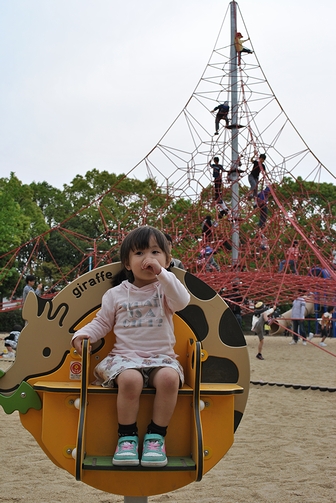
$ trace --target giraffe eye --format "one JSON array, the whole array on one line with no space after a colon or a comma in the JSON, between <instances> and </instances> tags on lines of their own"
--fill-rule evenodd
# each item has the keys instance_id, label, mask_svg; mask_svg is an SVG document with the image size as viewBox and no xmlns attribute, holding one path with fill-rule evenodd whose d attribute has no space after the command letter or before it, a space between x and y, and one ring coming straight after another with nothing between
<instances>
[{"instance_id":1,"label":"giraffe eye","mask_svg":"<svg viewBox=\"0 0 336 503\"><path fill-rule=\"evenodd\" d=\"M51 354L51 348L47 347L45 347L42 352L43 356L45 357L49 357Z\"/></svg>"}]
</instances>

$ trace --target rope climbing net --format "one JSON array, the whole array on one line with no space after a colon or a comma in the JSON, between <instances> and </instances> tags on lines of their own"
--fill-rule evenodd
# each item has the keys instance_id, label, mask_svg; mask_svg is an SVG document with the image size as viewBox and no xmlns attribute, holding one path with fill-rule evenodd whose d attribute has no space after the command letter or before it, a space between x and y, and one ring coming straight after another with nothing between
<instances>
[{"instance_id":1,"label":"rope climbing net","mask_svg":"<svg viewBox=\"0 0 336 503\"><path fill-rule=\"evenodd\" d=\"M227 12L211 56L199 81L184 108L149 154L123 176L118 176L106 192L98 194L94 200L61 222L53 222L50 230L0 257L3 264L2 277L15 266L21 275L13 291L12 298L18 295L23 275L35 271L42 260L53 265L54 277L50 277L47 293L60 288L87 270L118 258L119 246L126 232L137 225L153 225L170 234L173 240L173 255L181 259L186 268L200 277L218 291L222 288L230 289L239 282L244 304L246 299L280 303L290 303L300 288L313 293L318 304L335 304L336 271L333 266L333 252L336 248L335 207L335 176L313 154L291 122L275 96L262 70L251 41L251 53L240 53L236 76L237 104L234 110L237 124L232 124L232 106L228 115L229 125L222 121L216 136L214 108L225 101L232 105L233 86L232 82L233 54L230 38L229 17ZM270 187L266 217L260 222L260 207L255 207L248 180L252 165L251 159L257 159L262 152L266 154L265 169L260 172L258 191ZM221 197L230 211L222 218L215 196L212 163L217 156L224 170ZM55 242L72 249L70 266L60 266L55 249ZM95 221L96 232L94 236L85 232L85 226L72 225L78 219ZM202 254L205 246L211 246L218 268L212 268ZM299 250L294 267L286 253L298 240ZM206 237L202 232L202 223L207 214L212 218L212 230ZM135 187L143 180L149 181L146 196L138 196ZM238 9L236 26L250 36ZM239 201L233 201L232 187L235 182L239 185ZM233 230L239 233L239 246L232 241ZM238 261L232 262L232 250L237 247ZM237 212L233 215L230 208L237 203Z\"/></svg>"}]
</instances>

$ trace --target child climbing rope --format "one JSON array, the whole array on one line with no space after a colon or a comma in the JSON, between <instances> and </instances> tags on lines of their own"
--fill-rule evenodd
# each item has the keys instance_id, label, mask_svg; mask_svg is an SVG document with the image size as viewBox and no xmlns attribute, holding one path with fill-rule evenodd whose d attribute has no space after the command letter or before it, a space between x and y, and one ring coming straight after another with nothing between
<instances>
[{"instance_id":1,"label":"child climbing rope","mask_svg":"<svg viewBox=\"0 0 336 503\"><path fill-rule=\"evenodd\" d=\"M266 154L260 154L258 160L255 160L253 156L251 159L252 164L253 162L253 167L250 174L249 173L248 179L252 193L249 197L250 199L254 198L254 207L257 207L258 182L259 180L260 173L262 170L265 174L266 169L265 168L264 162L266 158Z\"/></svg>"},{"instance_id":2,"label":"child climbing rope","mask_svg":"<svg viewBox=\"0 0 336 503\"><path fill-rule=\"evenodd\" d=\"M243 46L243 43L249 40L249 38L242 40L243 36L240 32L238 32L236 33L235 42L235 46L238 56L238 63L240 66L241 62L241 54L242 52L250 54L254 53L253 52L253 51Z\"/></svg>"},{"instance_id":3,"label":"child climbing rope","mask_svg":"<svg viewBox=\"0 0 336 503\"><path fill-rule=\"evenodd\" d=\"M204 247L206 248L200 251L199 258L201 262L201 263L205 263L206 271L208 272L212 271L213 267L216 271L220 272L220 268L213 256L216 253L212 247L208 246Z\"/></svg>"},{"instance_id":4,"label":"child climbing rope","mask_svg":"<svg viewBox=\"0 0 336 503\"><path fill-rule=\"evenodd\" d=\"M213 170L214 183L215 195L215 200L219 210L219 218L221 218L229 213L229 210L222 198L222 174L225 170L221 164L219 164L219 160L218 156L213 158L214 164L209 163L209 164Z\"/></svg>"},{"instance_id":5,"label":"child climbing rope","mask_svg":"<svg viewBox=\"0 0 336 503\"><path fill-rule=\"evenodd\" d=\"M215 120L215 133L213 134L218 135L219 133L219 129L220 121L223 120L225 121L226 127L229 125L228 113L230 109L230 108L227 101L223 102L225 103L219 105L212 110L211 113L213 113L218 110Z\"/></svg>"},{"instance_id":6,"label":"child climbing rope","mask_svg":"<svg viewBox=\"0 0 336 503\"><path fill-rule=\"evenodd\" d=\"M265 225L267 220L268 212L268 200L270 193L270 187L266 187L265 189L258 193L257 199L257 203L259 210L259 219L258 226L261 230Z\"/></svg>"}]
</instances>

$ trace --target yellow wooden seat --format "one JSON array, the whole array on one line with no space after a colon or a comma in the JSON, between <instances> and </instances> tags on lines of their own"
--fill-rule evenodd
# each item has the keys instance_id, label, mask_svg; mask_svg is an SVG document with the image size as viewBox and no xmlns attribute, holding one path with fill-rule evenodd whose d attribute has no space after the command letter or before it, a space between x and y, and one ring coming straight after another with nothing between
<instances>
[{"instance_id":1,"label":"yellow wooden seat","mask_svg":"<svg viewBox=\"0 0 336 503\"><path fill-rule=\"evenodd\" d=\"M20 337L16 360L12 368L0 378L0 393L7 395L21 389L22 382L34 395L33 406L19 409L22 424L33 436L50 459L79 480L98 489L127 497L148 496L165 493L199 480L226 454L233 442L235 430L242 416L247 398L249 385L249 363L246 343L234 316L220 297L202 281L185 271L174 269L173 271L191 293L191 300L186 309L174 315L175 349L185 373L185 384L179 391L177 403L166 437L168 465L162 468L124 467L112 467L112 458L117 441L116 390L93 385L93 369L110 351L114 343L113 331L92 347L91 355L85 350L82 358L71 348L70 341L73 333L91 320L99 309L102 295L110 286L110 280L119 269L120 264L110 264L89 272L69 285L54 298L44 304L33 295L27 297L24 314L28 321ZM151 418L155 389L147 388L142 392L138 417L139 437L141 441ZM132 484L128 482L132 472Z\"/></svg>"},{"instance_id":2,"label":"yellow wooden seat","mask_svg":"<svg viewBox=\"0 0 336 503\"><path fill-rule=\"evenodd\" d=\"M141 494L139 484L143 480L144 472L154 472L159 478L160 492L166 492L174 487L201 480L204 472L204 461L210 454L210 449L204 449L201 410L214 407L213 400L219 397L229 397L232 406L231 415L233 417L233 395L243 393L243 388L237 384L217 383L201 383L201 373L202 359L207 358L199 342L193 336L185 341L185 350L181 359L184 363L185 383L179 391L178 401L167 439L168 465L162 468L126 467L117 467L112 465L112 458L117 439L116 403L117 389L92 385L92 365L96 357L94 352L91 356L88 350L88 343L84 341L80 380L64 381L64 370L68 368L67 362L52 375L45 376L32 380L33 388L41 394L44 412L42 422L42 439L44 447L50 452L55 452L55 446L64 444L67 448L58 456L57 463L63 464L77 479L92 485L99 484L99 488L106 491L135 496ZM139 417L139 428L143 430L151 417L142 418L141 410L150 411L155 390L151 388L143 388ZM158 482L154 484L147 480L146 485L146 495L156 493ZM58 429L55 421L60 417L60 407L64 407L61 415L66 426ZM126 480L129 472L132 472L132 491L128 489ZM176 319L176 324L189 332L183 321ZM99 421L99 434L98 439L94 425ZM69 357L80 359L73 350ZM66 441L65 436L75 439L71 442ZM107 437L114 438L114 443L107 441ZM77 421L72 420L77 409ZM115 481L111 473L107 476L106 472L114 472ZM97 477L97 471L105 472ZM231 419L231 430L233 436L233 425ZM171 472L183 472L175 475Z\"/></svg>"}]
</instances>

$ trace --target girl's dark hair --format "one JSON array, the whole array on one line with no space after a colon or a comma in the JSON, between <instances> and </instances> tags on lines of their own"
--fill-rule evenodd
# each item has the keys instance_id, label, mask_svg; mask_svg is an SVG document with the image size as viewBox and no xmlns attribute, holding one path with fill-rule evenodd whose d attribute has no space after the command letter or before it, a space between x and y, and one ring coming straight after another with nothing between
<instances>
[{"instance_id":1,"label":"girl's dark hair","mask_svg":"<svg viewBox=\"0 0 336 503\"><path fill-rule=\"evenodd\" d=\"M164 234L166 238L170 244L173 244L172 239L172 238L168 233L164 233Z\"/></svg>"},{"instance_id":2,"label":"girl's dark hair","mask_svg":"<svg viewBox=\"0 0 336 503\"><path fill-rule=\"evenodd\" d=\"M120 252L120 259L123 266L123 269L117 274L113 283L114 286L120 283L125 279L128 279L131 283L135 280L132 272L127 270L124 266L128 265L130 251L143 250L149 247L150 238L153 236L156 241L158 246L165 254L167 258L167 262L170 258L170 252L168 242L164 234L159 230L150 226L141 226L131 231L125 238L121 245Z\"/></svg>"}]
</instances>

